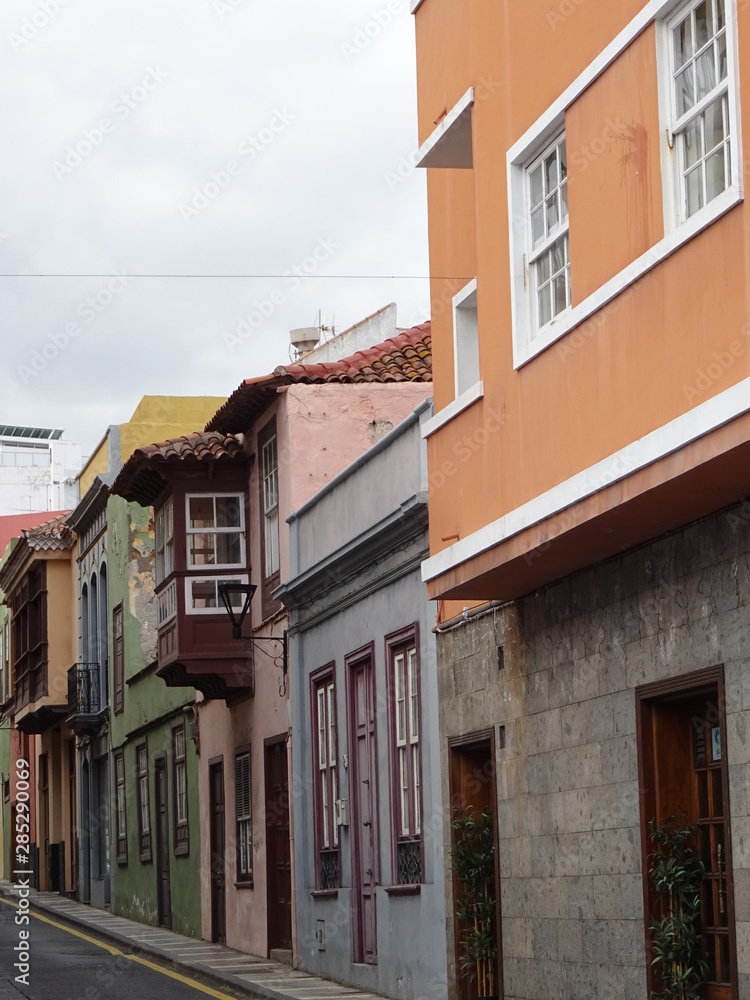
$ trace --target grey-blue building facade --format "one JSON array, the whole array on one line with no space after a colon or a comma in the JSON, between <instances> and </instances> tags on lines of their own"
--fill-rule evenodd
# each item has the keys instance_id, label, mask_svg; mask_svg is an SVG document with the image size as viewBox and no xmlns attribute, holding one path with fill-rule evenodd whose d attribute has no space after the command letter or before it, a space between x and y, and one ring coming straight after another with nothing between
<instances>
[{"instance_id":1,"label":"grey-blue building facade","mask_svg":"<svg viewBox=\"0 0 750 1000\"><path fill-rule=\"evenodd\" d=\"M297 947L298 967L314 974L401 1000L446 997L446 926L435 636L436 605L428 601L419 566L428 552L427 469L422 427L433 411L429 399L289 518L291 580L276 592L292 611L289 645L293 740L293 804Z\"/></svg>"}]
</instances>

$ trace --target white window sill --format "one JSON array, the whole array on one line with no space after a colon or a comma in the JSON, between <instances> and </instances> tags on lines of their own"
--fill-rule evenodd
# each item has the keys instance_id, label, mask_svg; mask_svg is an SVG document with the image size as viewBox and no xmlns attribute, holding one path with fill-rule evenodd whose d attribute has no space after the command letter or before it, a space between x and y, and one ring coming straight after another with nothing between
<instances>
[{"instance_id":1,"label":"white window sill","mask_svg":"<svg viewBox=\"0 0 750 1000\"><path fill-rule=\"evenodd\" d=\"M421 433L424 440L436 432L436 431L469 407L477 400L483 398L484 394L483 381L480 380L424 423Z\"/></svg>"},{"instance_id":2,"label":"white window sill","mask_svg":"<svg viewBox=\"0 0 750 1000\"><path fill-rule=\"evenodd\" d=\"M414 14L421 4L422 4L423 0L411 0L410 9L410 14Z\"/></svg>"},{"instance_id":3,"label":"white window sill","mask_svg":"<svg viewBox=\"0 0 750 1000\"><path fill-rule=\"evenodd\" d=\"M443 118L417 152L416 166L422 168L432 167L439 168L471 169L473 165L472 112L474 101L474 87L468 89L456 104Z\"/></svg>"},{"instance_id":4,"label":"white window sill","mask_svg":"<svg viewBox=\"0 0 750 1000\"><path fill-rule=\"evenodd\" d=\"M640 257L607 281L583 301L563 314L558 321L554 321L532 339L518 344L519 336L514 337L514 369L518 369L596 313L647 273L698 234L744 200L744 194L736 186L732 186L665 237ZM439 419L439 413L433 420Z\"/></svg>"}]
</instances>

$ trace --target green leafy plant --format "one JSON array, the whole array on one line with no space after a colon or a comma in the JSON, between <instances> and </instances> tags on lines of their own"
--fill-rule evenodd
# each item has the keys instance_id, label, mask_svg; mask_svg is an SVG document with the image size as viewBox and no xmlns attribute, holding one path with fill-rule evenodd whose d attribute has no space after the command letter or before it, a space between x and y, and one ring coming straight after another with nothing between
<instances>
[{"instance_id":1,"label":"green leafy plant","mask_svg":"<svg viewBox=\"0 0 750 1000\"><path fill-rule=\"evenodd\" d=\"M661 982L661 990L652 993L650 1000L700 1000L704 997L703 987L708 967L702 953L699 921L700 911L700 889L705 867L693 846L697 830L697 826L684 822L680 826L672 815L659 827L653 818L648 826L649 835L655 849L649 854L649 881L654 894L660 905L661 919L652 919L649 924L653 953L652 965L657 969Z\"/></svg>"},{"instance_id":2,"label":"green leafy plant","mask_svg":"<svg viewBox=\"0 0 750 1000\"><path fill-rule=\"evenodd\" d=\"M459 936L463 951L460 961L460 968L486 997L495 995L495 970L498 951L496 925L494 828L490 808L485 808L478 816L471 805L462 810L455 808L452 826L455 834L453 846L450 851L451 867L455 875L457 888L455 902L456 915L463 926Z\"/></svg>"}]
</instances>

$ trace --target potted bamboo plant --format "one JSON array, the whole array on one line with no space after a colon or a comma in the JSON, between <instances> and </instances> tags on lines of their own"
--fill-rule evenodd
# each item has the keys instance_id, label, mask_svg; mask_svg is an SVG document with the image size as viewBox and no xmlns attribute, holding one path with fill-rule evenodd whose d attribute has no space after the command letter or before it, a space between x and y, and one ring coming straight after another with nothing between
<instances>
[{"instance_id":1,"label":"potted bamboo plant","mask_svg":"<svg viewBox=\"0 0 750 1000\"><path fill-rule=\"evenodd\" d=\"M649 927L653 952L652 965L657 970L660 981L660 990L651 993L651 1000L701 1000L704 996L703 986L708 967L702 952L699 921L700 913L700 889L705 867L693 846L698 828L687 823L678 826L675 817L670 817L659 827L654 818L649 824L649 835L655 849L649 854L649 881L654 895L660 904L661 917L650 921Z\"/></svg>"},{"instance_id":2,"label":"potted bamboo plant","mask_svg":"<svg viewBox=\"0 0 750 1000\"><path fill-rule=\"evenodd\" d=\"M459 941L463 948L460 963L461 970L477 988L477 997L492 998L496 997L496 963L498 953L496 923L494 827L489 807L477 815L473 807L469 806L464 809L455 809L453 822L454 842L450 852L451 868L455 875L456 885L455 911L461 925Z\"/></svg>"}]
</instances>

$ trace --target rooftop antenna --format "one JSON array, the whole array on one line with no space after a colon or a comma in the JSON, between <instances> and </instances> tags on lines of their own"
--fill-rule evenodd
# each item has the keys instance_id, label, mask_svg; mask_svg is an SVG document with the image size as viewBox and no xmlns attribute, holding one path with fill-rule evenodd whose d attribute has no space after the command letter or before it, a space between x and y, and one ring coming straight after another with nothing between
<instances>
[{"instance_id":1,"label":"rooftop antenna","mask_svg":"<svg viewBox=\"0 0 750 1000\"><path fill-rule=\"evenodd\" d=\"M330 338L325 335L335 336L335 325L329 326L325 324L322 310L318 310L315 326L300 328L290 331L290 359L296 362L304 355L308 353L321 343Z\"/></svg>"}]
</instances>

